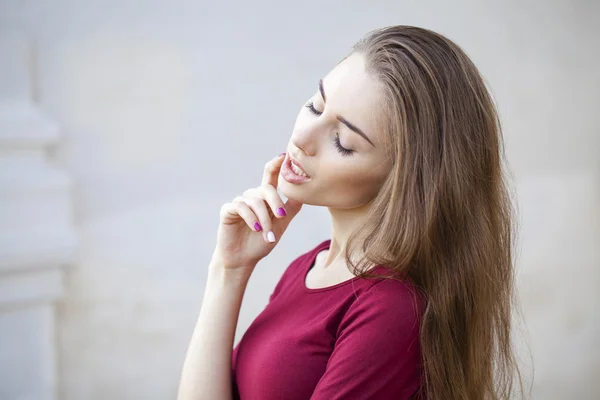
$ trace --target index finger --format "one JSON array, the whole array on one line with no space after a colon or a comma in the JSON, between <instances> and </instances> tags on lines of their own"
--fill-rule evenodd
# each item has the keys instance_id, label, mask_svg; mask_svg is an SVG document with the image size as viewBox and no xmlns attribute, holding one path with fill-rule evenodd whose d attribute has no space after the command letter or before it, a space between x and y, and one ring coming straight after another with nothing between
<instances>
[{"instance_id":1,"label":"index finger","mask_svg":"<svg viewBox=\"0 0 600 400\"><path fill-rule=\"evenodd\" d=\"M268 162L265 166L262 181L262 185L269 184L276 188L278 181L278 176L286 153L281 153L276 157Z\"/></svg>"}]
</instances>

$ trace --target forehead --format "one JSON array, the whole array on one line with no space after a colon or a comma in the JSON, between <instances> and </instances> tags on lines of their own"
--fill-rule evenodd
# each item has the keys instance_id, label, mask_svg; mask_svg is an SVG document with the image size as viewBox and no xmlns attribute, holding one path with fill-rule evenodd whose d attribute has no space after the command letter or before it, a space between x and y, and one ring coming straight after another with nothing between
<instances>
[{"instance_id":1,"label":"forehead","mask_svg":"<svg viewBox=\"0 0 600 400\"><path fill-rule=\"evenodd\" d=\"M328 111L336 115L344 118L364 131L375 143L379 141L379 133L381 126L383 91L380 83L370 76L367 71L363 56L358 53L354 53L341 62L323 78L323 83Z\"/></svg>"}]
</instances>

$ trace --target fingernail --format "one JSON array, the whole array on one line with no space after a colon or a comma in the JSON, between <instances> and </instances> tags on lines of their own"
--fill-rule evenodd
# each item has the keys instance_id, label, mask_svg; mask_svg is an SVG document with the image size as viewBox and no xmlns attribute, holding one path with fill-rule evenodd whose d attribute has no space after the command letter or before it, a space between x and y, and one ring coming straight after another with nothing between
<instances>
[{"instance_id":1,"label":"fingernail","mask_svg":"<svg viewBox=\"0 0 600 400\"><path fill-rule=\"evenodd\" d=\"M269 231L267 235L267 240L268 238L269 242L275 242L275 237L273 231Z\"/></svg>"},{"instance_id":2,"label":"fingernail","mask_svg":"<svg viewBox=\"0 0 600 400\"><path fill-rule=\"evenodd\" d=\"M277 214L281 216L285 216L286 214L286 212L284 208L283 207L279 207L277 210Z\"/></svg>"},{"instance_id":3,"label":"fingernail","mask_svg":"<svg viewBox=\"0 0 600 400\"><path fill-rule=\"evenodd\" d=\"M258 223L260 222L255 222L254 224L254 228L257 232L258 231L262 230L262 228L260 224Z\"/></svg>"},{"instance_id":4,"label":"fingernail","mask_svg":"<svg viewBox=\"0 0 600 400\"><path fill-rule=\"evenodd\" d=\"M280 157L286 154L285 152L281 153L280 153L278 157Z\"/></svg>"}]
</instances>

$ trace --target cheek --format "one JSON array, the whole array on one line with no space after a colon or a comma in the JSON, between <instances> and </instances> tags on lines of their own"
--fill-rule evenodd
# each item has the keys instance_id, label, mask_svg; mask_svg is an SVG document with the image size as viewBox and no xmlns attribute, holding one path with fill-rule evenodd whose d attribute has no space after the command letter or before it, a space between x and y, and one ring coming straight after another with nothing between
<instances>
[{"instance_id":1,"label":"cheek","mask_svg":"<svg viewBox=\"0 0 600 400\"><path fill-rule=\"evenodd\" d=\"M356 165L348 166L348 162L343 165L333 165L327 170L330 171L320 185L323 191L328 194L328 197L331 202L336 202L345 207L357 207L367 202L372 199L381 187L384 178L383 171L376 171L363 165Z\"/></svg>"}]
</instances>

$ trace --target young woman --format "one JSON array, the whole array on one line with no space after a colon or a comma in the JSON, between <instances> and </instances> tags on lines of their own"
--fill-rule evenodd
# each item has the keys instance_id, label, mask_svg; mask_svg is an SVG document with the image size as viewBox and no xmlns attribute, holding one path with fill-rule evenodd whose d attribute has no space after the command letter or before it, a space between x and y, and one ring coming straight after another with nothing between
<instances>
[{"instance_id":1,"label":"young woman","mask_svg":"<svg viewBox=\"0 0 600 400\"><path fill-rule=\"evenodd\" d=\"M262 183L222 206L215 250L209 268L203 303L183 368L178 399L347 400L376 399L509 399L514 382L521 383L511 343L511 306L513 297L512 210L503 168L503 147L499 121L493 102L476 67L456 44L432 31L410 26L391 26L368 33L329 74L319 81L315 93L300 111L286 151L266 164ZM269 299L269 303L248 329L239 344L232 350L239 310L247 282L258 262L270 253L303 204L325 206L331 212L332 236L290 263ZM289 199L284 203L278 194L277 187Z\"/></svg>"}]
</instances>

